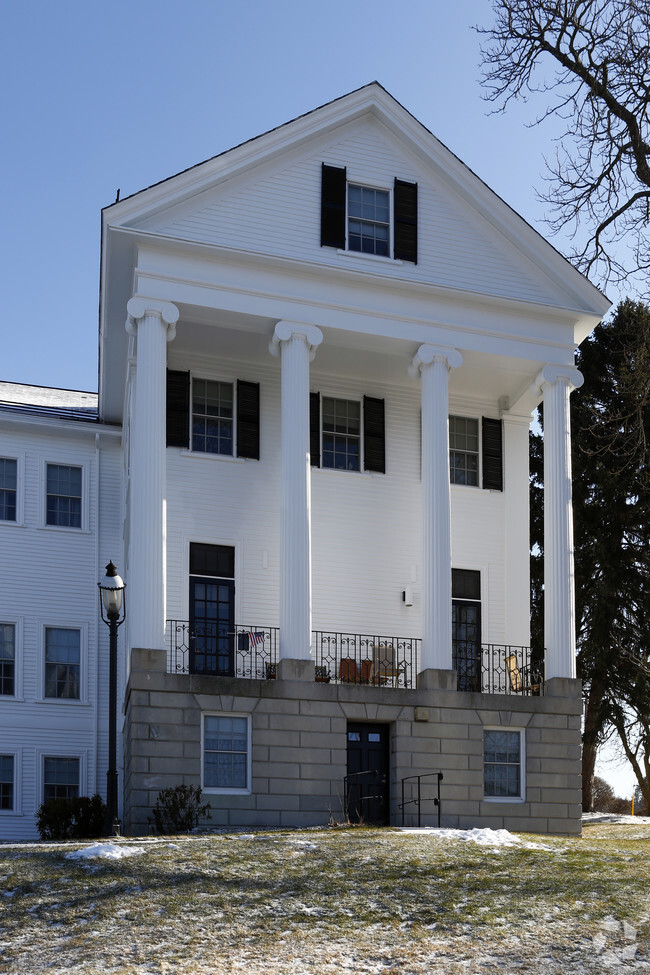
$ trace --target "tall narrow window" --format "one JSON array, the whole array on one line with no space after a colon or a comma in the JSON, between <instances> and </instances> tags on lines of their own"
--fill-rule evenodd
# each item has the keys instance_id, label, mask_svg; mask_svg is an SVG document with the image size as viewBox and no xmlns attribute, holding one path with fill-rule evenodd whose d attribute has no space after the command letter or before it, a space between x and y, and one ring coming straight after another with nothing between
<instances>
[{"instance_id":1,"label":"tall narrow window","mask_svg":"<svg viewBox=\"0 0 650 975\"><path fill-rule=\"evenodd\" d=\"M227 455L233 455L233 387L231 383L194 379L192 385L192 450L200 452Z\"/></svg>"},{"instance_id":2,"label":"tall narrow window","mask_svg":"<svg viewBox=\"0 0 650 975\"><path fill-rule=\"evenodd\" d=\"M488 729L484 730L484 796L490 798L519 799L523 797L522 754L522 734L521 730Z\"/></svg>"},{"instance_id":3,"label":"tall narrow window","mask_svg":"<svg viewBox=\"0 0 650 975\"><path fill-rule=\"evenodd\" d=\"M322 404L322 467L354 471L360 471L361 419L361 407L359 401L336 399L329 397L323 397Z\"/></svg>"},{"instance_id":4,"label":"tall narrow window","mask_svg":"<svg viewBox=\"0 0 650 975\"><path fill-rule=\"evenodd\" d=\"M194 543L190 543L189 607L190 613L190 644L189 665L190 673L220 676L234 676L234 664L235 620L234 614L235 583L234 579L235 551L233 547Z\"/></svg>"},{"instance_id":5,"label":"tall narrow window","mask_svg":"<svg viewBox=\"0 0 650 975\"><path fill-rule=\"evenodd\" d=\"M479 429L477 419L455 416L449 416L450 465L450 479L452 484L478 486Z\"/></svg>"},{"instance_id":6,"label":"tall narrow window","mask_svg":"<svg viewBox=\"0 0 650 975\"><path fill-rule=\"evenodd\" d=\"M348 250L388 257L390 240L389 205L389 192L352 184L348 184Z\"/></svg>"},{"instance_id":7,"label":"tall narrow window","mask_svg":"<svg viewBox=\"0 0 650 975\"><path fill-rule=\"evenodd\" d=\"M8 623L0 623L0 696L14 696L15 692L15 667L16 663L15 656L15 625Z\"/></svg>"},{"instance_id":8,"label":"tall narrow window","mask_svg":"<svg viewBox=\"0 0 650 975\"><path fill-rule=\"evenodd\" d=\"M203 787L207 789L216 789L232 791L244 791L249 788L248 777L249 730L247 717L226 715L204 715L203 766Z\"/></svg>"},{"instance_id":9,"label":"tall narrow window","mask_svg":"<svg viewBox=\"0 0 650 975\"><path fill-rule=\"evenodd\" d=\"M43 762L43 802L47 803L52 800L59 799L69 799L78 797L80 785L80 763L78 758L58 757L44 757Z\"/></svg>"},{"instance_id":10,"label":"tall narrow window","mask_svg":"<svg viewBox=\"0 0 650 975\"><path fill-rule=\"evenodd\" d=\"M45 697L68 700L78 700L80 696L80 673L81 669L80 650L80 630L70 629L47 627L45 631Z\"/></svg>"},{"instance_id":11,"label":"tall narrow window","mask_svg":"<svg viewBox=\"0 0 650 975\"><path fill-rule=\"evenodd\" d=\"M16 522L17 480L17 461L14 459L4 458L0 458L0 520Z\"/></svg>"},{"instance_id":12,"label":"tall narrow window","mask_svg":"<svg viewBox=\"0 0 650 975\"><path fill-rule=\"evenodd\" d=\"M46 524L54 526L80 528L82 511L81 505L82 499L82 467L48 464L46 476L47 481Z\"/></svg>"},{"instance_id":13,"label":"tall narrow window","mask_svg":"<svg viewBox=\"0 0 650 975\"><path fill-rule=\"evenodd\" d=\"M7 810L9 811L14 809L14 755L0 755L0 810Z\"/></svg>"}]
</instances>

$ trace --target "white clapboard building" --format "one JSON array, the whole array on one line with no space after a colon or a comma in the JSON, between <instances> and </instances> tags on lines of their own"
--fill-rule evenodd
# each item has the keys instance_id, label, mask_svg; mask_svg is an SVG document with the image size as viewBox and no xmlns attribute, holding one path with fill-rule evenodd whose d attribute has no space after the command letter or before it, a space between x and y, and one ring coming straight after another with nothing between
<instances>
[{"instance_id":1,"label":"white clapboard building","mask_svg":"<svg viewBox=\"0 0 650 975\"><path fill-rule=\"evenodd\" d=\"M581 382L573 352L609 308L601 294L376 82L104 209L102 224L99 396L3 385L0 389L0 536L4 542L0 597L0 837L33 837L35 809L49 796L105 792L108 715L107 630L99 618L97 582L111 558L127 584L126 621L119 631L120 813L126 832L145 832L159 789L182 783L202 786L215 826L314 825L333 819L398 824L478 825L568 833L580 830L580 686L575 674L570 467L569 394ZM545 647L530 649L528 436L532 410L543 400L545 416Z\"/></svg>"}]
</instances>

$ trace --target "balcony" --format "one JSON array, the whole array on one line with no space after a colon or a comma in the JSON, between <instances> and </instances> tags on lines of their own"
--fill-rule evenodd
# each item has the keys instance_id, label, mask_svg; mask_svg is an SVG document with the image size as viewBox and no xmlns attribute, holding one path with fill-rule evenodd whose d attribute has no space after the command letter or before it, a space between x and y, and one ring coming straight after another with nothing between
<instances>
[{"instance_id":1,"label":"balcony","mask_svg":"<svg viewBox=\"0 0 650 975\"><path fill-rule=\"evenodd\" d=\"M167 620L167 673L255 679L275 679L278 658L279 628L260 625L229 625L207 622L191 624L187 621ZM411 689L417 686L421 646L419 638L331 631L312 631L312 653L315 663L315 681L322 683L364 685ZM453 667L457 672L457 691L490 694L511 694L519 696L536 696L544 693L543 668L535 664L529 647L521 646L454 642Z\"/></svg>"}]
</instances>

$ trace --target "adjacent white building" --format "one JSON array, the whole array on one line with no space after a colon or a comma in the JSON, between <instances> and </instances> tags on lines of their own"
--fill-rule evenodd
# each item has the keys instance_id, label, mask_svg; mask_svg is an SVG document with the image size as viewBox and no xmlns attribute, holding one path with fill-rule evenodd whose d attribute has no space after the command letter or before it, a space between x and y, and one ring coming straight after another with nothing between
<instances>
[{"instance_id":1,"label":"adjacent white building","mask_svg":"<svg viewBox=\"0 0 650 975\"><path fill-rule=\"evenodd\" d=\"M83 419L62 394L49 411L21 390L19 405L0 408L0 455L5 458L5 517L0 526L7 545L1 621L15 674L0 702L0 764L13 798L2 800L4 835L33 835L33 816L53 774L74 776L80 792L102 791L106 758L105 647L95 585L111 557L128 583L127 621L122 630L124 713L123 819L128 829L142 831L159 788L181 782L203 785L217 823L253 825L319 823L341 815L383 822L401 822L401 781L442 772L441 811L447 824L484 824L565 832L579 830L580 689L575 677L568 400L580 377L573 365L574 350L609 308L607 300L376 82L106 209L102 217L99 413ZM543 399L546 419L546 662L531 657L529 624L528 435L532 409ZM50 582L60 561L79 573L77 594L60 594ZM58 509L75 524L49 523L58 477ZM422 804L423 822L435 819L438 809ZM54 655L61 677L52 698Z\"/></svg>"}]
</instances>

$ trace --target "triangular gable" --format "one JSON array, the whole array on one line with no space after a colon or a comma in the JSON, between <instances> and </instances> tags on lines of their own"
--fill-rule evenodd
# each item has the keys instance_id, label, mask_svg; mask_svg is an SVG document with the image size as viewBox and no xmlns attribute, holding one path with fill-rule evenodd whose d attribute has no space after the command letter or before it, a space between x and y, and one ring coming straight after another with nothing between
<instances>
[{"instance_id":1,"label":"triangular gable","mask_svg":"<svg viewBox=\"0 0 650 975\"><path fill-rule=\"evenodd\" d=\"M103 212L109 225L165 237L329 265L340 263L340 254L319 245L321 162L347 167L348 178L369 185L389 185L394 177L418 183L418 265L388 263L381 268L381 274L447 288L564 307L605 308L608 303L596 289L376 82L117 204Z\"/></svg>"}]
</instances>

